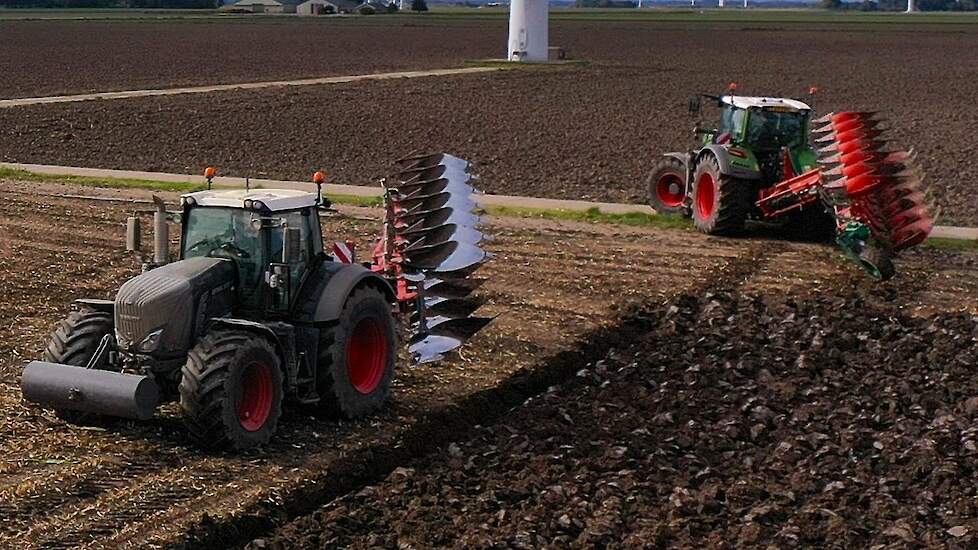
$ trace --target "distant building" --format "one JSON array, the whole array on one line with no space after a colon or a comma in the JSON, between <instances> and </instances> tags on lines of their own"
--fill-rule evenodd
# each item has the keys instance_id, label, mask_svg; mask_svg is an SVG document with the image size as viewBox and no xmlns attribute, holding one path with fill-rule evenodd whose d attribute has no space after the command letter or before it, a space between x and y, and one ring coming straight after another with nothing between
<instances>
[{"instance_id":1,"label":"distant building","mask_svg":"<svg viewBox=\"0 0 978 550\"><path fill-rule=\"evenodd\" d=\"M360 1L354 0L306 0L296 6L295 13L304 16L332 14L340 13L345 14L369 14L383 12L387 10L387 3L377 0Z\"/></svg>"},{"instance_id":2,"label":"distant building","mask_svg":"<svg viewBox=\"0 0 978 550\"><path fill-rule=\"evenodd\" d=\"M244 11L254 13L285 13L285 5L277 0L240 0L229 7L235 11Z\"/></svg>"},{"instance_id":3,"label":"distant building","mask_svg":"<svg viewBox=\"0 0 978 550\"><path fill-rule=\"evenodd\" d=\"M330 14L335 14L340 12L340 8L336 3L329 0L307 0L296 6L296 14L304 16Z\"/></svg>"},{"instance_id":4,"label":"distant building","mask_svg":"<svg viewBox=\"0 0 978 550\"><path fill-rule=\"evenodd\" d=\"M361 0L240 0L232 4L224 6L225 10L242 13L297 14L303 16L310 16L343 13L368 14L386 11L387 4L379 0L369 0L365 2Z\"/></svg>"}]
</instances>

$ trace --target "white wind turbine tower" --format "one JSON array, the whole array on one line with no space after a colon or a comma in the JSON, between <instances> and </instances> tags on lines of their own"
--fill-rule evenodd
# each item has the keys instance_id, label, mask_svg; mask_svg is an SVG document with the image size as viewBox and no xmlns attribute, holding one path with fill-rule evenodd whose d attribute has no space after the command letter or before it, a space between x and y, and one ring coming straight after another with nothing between
<instances>
[{"instance_id":1,"label":"white wind turbine tower","mask_svg":"<svg viewBox=\"0 0 978 550\"><path fill-rule=\"evenodd\" d=\"M915 0L908 0L907 8L906 13L912 13L918 11L915 4Z\"/></svg>"},{"instance_id":2,"label":"white wind turbine tower","mask_svg":"<svg viewBox=\"0 0 978 550\"><path fill-rule=\"evenodd\" d=\"M549 57L549 45L548 28L549 0L510 0L510 11L508 47L506 58L510 61L531 62L546 62Z\"/></svg>"}]
</instances>

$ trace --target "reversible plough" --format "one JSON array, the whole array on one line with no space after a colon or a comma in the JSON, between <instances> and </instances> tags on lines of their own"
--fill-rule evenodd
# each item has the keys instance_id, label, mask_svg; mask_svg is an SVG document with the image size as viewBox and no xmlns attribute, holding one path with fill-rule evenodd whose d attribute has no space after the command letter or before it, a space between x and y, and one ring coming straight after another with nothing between
<instances>
[{"instance_id":1,"label":"reversible plough","mask_svg":"<svg viewBox=\"0 0 978 550\"><path fill-rule=\"evenodd\" d=\"M470 294L483 281L470 279L469 275L491 256L478 246L487 238L479 229L481 221L470 184L468 162L449 155L411 157L397 162L399 170L393 179L383 181L385 216L383 234L374 248L372 269L394 281L399 302L410 304L412 337L408 349L416 361L423 363L440 359L490 322L491 318L471 316L480 303L471 299Z\"/></svg>"},{"instance_id":2,"label":"reversible plough","mask_svg":"<svg viewBox=\"0 0 978 550\"><path fill-rule=\"evenodd\" d=\"M923 242L931 232L933 223L924 188L922 174L915 162L916 155L911 151L889 150L880 119L872 113L841 112L829 114L815 121L820 127L814 131L819 166L782 182L762 192L757 205L767 218L774 218L819 202L833 217L836 227L835 240L847 255L859 263L875 278L887 279L895 274L892 258L899 252Z\"/></svg>"}]
</instances>

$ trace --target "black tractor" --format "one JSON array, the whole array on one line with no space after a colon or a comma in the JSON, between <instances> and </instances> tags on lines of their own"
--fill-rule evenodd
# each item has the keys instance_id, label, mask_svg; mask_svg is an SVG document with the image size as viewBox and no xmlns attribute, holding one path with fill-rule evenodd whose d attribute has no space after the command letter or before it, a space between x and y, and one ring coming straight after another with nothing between
<instances>
[{"instance_id":1,"label":"black tractor","mask_svg":"<svg viewBox=\"0 0 978 550\"><path fill-rule=\"evenodd\" d=\"M77 299L70 314L56 326L42 360L28 363L22 377L22 392L28 400L53 408L63 419L79 422L103 415L149 420L162 402L178 401L191 436L205 448L247 449L270 441L286 402L317 406L344 417L358 417L380 408L389 396L398 350L398 334L407 332L410 355L418 362L440 359L489 321L469 316L475 307L450 307L470 300L463 281L489 256L478 245L482 239L465 162L446 154L399 160L397 175L384 184L387 216L371 262L358 264L324 249L319 213L329 208L321 193L286 190L210 190L184 195L180 212L168 213L159 199L154 216L154 256L143 264L144 272L122 284L113 300ZM168 262L167 220L181 224L179 261ZM129 218L128 248L139 251L139 218Z\"/></svg>"}]
</instances>

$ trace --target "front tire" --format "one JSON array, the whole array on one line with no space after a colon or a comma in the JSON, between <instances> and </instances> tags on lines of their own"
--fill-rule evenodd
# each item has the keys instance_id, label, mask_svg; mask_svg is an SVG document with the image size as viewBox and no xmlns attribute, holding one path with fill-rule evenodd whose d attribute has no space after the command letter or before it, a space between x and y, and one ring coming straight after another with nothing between
<instances>
[{"instance_id":1,"label":"front tire","mask_svg":"<svg viewBox=\"0 0 978 550\"><path fill-rule=\"evenodd\" d=\"M282 411L283 381L281 362L274 346L268 339L247 331L224 329L218 329L203 335L190 353L183 369L179 392L186 426L192 437L204 448L242 450L266 444L275 432Z\"/></svg>"},{"instance_id":2,"label":"front tire","mask_svg":"<svg viewBox=\"0 0 978 550\"><path fill-rule=\"evenodd\" d=\"M681 161L673 157L667 157L659 160L653 168L646 180L649 204L660 215L684 215L687 211L684 207L686 196L686 167Z\"/></svg>"},{"instance_id":3,"label":"front tire","mask_svg":"<svg viewBox=\"0 0 978 550\"><path fill-rule=\"evenodd\" d=\"M328 412L350 418L363 416L379 409L385 404L390 393L396 357L396 333L391 307L383 292L371 287L361 287L351 293L335 326L322 329L317 377L319 394L323 407Z\"/></svg>"},{"instance_id":4,"label":"front tire","mask_svg":"<svg viewBox=\"0 0 978 550\"><path fill-rule=\"evenodd\" d=\"M43 354L43 360L47 362L82 367L86 366L95 353L102 339L113 332L113 317L111 313L84 307L73 311L58 323L50 337L49 342ZM55 414L64 421L75 424L87 424L100 417L91 413L70 410L56 409Z\"/></svg>"},{"instance_id":5,"label":"front tire","mask_svg":"<svg viewBox=\"0 0 978 550\"><path fill-rule=\"evenodd\" d=\"M736 235L742 233L753 202L752 187L749 182L721 173L717 159L710 153L698 165L693 174L692 211L694 224L701 232L712 235Z\"/></svg>"}]
</instances>

